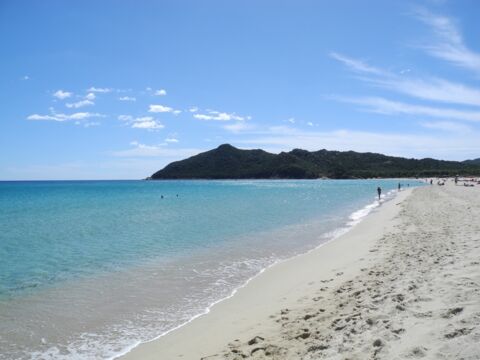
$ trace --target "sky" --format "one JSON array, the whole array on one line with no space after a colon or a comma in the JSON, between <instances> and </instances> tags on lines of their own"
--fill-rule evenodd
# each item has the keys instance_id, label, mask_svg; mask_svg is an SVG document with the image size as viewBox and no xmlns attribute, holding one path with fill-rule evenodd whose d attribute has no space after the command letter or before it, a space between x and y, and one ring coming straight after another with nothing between
<instances>
[{"instance_id":1,"label":"sky","mask_svg":"<svg viewBox=\"0 0 480 360\"><path fill-rule=\"evenodd\" d=\"M355 0L317 1L301 0L141 0L52 0L37 1L0 0L0 180L83 179L143 179L169 163L227 143L243 149L261 148L274 153L300 148L310 150L350 150L416 158L432 157L440 159L461 160L480 157L480 6L476 0L427 0L421 1Z\"/></svg>"}]
</instances>

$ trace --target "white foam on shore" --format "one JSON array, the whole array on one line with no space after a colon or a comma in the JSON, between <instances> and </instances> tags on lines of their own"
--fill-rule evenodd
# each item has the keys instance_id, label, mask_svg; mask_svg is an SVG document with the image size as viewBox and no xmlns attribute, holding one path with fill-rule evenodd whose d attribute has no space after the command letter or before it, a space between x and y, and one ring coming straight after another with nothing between
<instances>
[{"instance_id":1,"label":"white foam on shore","mask_svg":"<svg viewBox=\"0 0 480 360\"><path fill-rule=\"evenodd\" d=\"M259 273L248 279L240 286L236 288L227 296L213 302L202 312L192 317L188 320L175 327L166 331L150 340L141 342L141 340L125 349L124 351L106 359L111 360L117 359L125 355L130 352L139 345L158 340L162 337L190 323L196 319L207 314L211 311L212 307L221 302L228 299L233 297L240 289L246 286L255 278L272 266L280 262L282 260L278 260L270 265L260 270Z\"/></svg>"},{"instance_id":2,"label":"white foam on shore","mask_svg":"<svg viewBox=\"0 0 480 360\"><path fill-rule=\"evenodd\" d=\"M337 239L351 230L356 225L366 218L371 212L385 202L393 199L398 193L396 190L390 190L387 194L381 195L380 199L375 199L375 201L352 213L348 218L348 220L345 225L334 230L321 235L322 242L317 246L307 251L290 257L286 259L280 259L276 260L264 268L263 268L256 274L248 279L241 285L232 290L230 294L209 304L203 311L195 315L188 320L174 327L147 341L139 341L124 349L124 350L107 359L110 360L115 360L125 355L138 346L147 343L157 340L170 333L179 329L200 317L208 314L215 305L233 297L239 290L247 286L250 282L270 268L278 264L304 255L316 250Z\"/></svg>"}]
</instances>

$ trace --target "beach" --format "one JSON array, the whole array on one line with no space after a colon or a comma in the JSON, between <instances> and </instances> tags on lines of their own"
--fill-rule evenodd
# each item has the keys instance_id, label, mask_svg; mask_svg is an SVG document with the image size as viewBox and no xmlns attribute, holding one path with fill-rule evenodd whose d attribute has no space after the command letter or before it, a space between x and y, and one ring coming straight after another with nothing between
<instances>
[{"instance_id":1,"label":"beach","mask_svg":"<svg viewBox=\"0 0 480 360\"><path fill-rule=\"evenodd\" d=\"M202 316L156 340L139 345L121 359L365 359L435 358L442 359L478 359L480 355L480 306L478 299L480 288L480 225L477 220L480 210L480 192L477 187L454 186L450 181L444 186L435 185L402 191L391 201L384 203L347 233L315 250L274 265L250 281L229 298L213 306L208 314Z\"/></svg>"}]
</instances>

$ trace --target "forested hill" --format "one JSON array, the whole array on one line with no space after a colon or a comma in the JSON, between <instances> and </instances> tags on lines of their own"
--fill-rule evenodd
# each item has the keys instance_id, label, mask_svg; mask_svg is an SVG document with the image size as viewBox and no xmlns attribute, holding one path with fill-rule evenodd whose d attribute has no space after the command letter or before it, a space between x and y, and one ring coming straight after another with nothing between
<instances>
[{"instance_id":1,"label":"forested hill","mask_svg":"<svg viewBox=\"0 0 480 360\"><path fill-rule=\"evenodd\" d=\"M449 175L480 175L480 162L476 160L470 160L462 162L437 160L429 158L421 159L410 159L390 156L374 153L360 153L352 151L334 151L322 150L310 152L305 150L295 149L289 152L274 154L261 150L241 150L228 144L224 144L215 149L193 156L187 159L171 163L148 178L153 180L162 179L309 179L326 177L337 179L383 177L425 177Z\"/></svg>"}]
</instances>

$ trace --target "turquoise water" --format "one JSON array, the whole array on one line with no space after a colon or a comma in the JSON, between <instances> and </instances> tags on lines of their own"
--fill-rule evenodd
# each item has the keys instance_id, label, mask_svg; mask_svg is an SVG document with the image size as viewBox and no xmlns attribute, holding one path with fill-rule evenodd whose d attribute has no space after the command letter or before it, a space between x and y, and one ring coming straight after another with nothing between
<instances>
[{"instance_id":1,"label":"turquoise water","mask_svg":"<svg viewBox=\"0 0 480 360\"><path fill-rule=\"evenodd\" d=\"M214 302L231 294L233 290L274 262L312 249L367 213L375 205L376 187L381 185L384 195L397 187L398 180L291 181L266 181L100 181L0 182L0 350L0 358L111 358L140 342L154 338L203 312Z\"/></svg>"}]
</instances>

